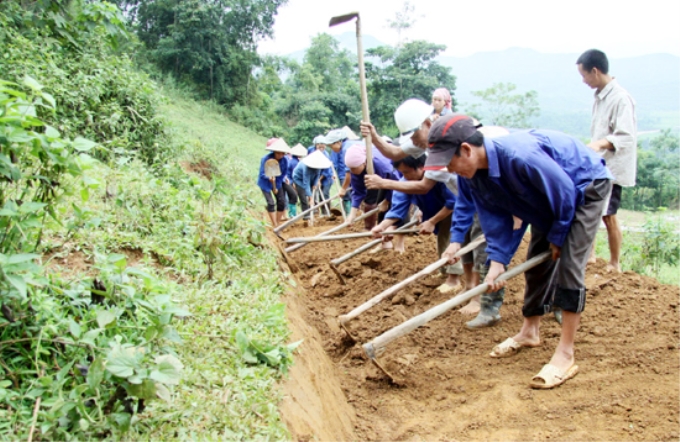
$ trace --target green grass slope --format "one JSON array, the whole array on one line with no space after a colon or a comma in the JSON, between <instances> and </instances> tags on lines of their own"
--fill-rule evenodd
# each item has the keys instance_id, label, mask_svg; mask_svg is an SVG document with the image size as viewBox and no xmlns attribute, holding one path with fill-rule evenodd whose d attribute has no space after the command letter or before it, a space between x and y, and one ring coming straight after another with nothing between
<instances>
[{"instance_id":1,"label":"green grass slope","mask_svg":"<svg viewBox=\"0 0 680 442\"><path fill-rule=\"evenodd\" d=\"M212 105L184 99L176 92L164 91L167 98L160 111L167 124L172 155L152 173L143 162L132 156L119 155L109 164L96 164L89 173L98 185L92 186L88 200L80 205L79 226L67 232L58 226L52 226L46 246L53 254L51 271L86 280L96 269L90 264L107 255L124 254L127 258L124 264L153 276L155 294L169 296L191 316L173 320L178 333L163 337L174 344L176 355L184 367L181 381L172 389L170 401L156 400L148 402L145 410L133 416L129 431L113 434L114 438L166 440L172 438L199 440L212 439L285 439L288 435L277 410L280 397L276 384L292 362L293 345L288 344L289 331L280 297L284 289L285 277L279 270L275 254L266 243L265 226L260 216L263 202L255 182L265 140L244 128L232 123ZM73 268L74 256L82 256L82 268ZM63 215L67 220L77 217L69 207Z\"/></svg>"}]
</instances>

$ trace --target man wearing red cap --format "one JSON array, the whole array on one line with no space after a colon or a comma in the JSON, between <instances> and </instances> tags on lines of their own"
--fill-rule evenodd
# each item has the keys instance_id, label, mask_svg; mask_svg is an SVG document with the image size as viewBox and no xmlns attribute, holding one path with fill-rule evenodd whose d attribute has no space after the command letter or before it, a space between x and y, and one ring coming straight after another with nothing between
<instances>
[{"instance_id":1,"label":"man wearing red cap","mask_svg":"<svg viewBox=\"0 0 680 442\"><path fill-rule=\"evenodd\" d=\"M603 160L578 140L559 132L543 130L521 131L486 141L469 117L449 114L434 122L429 134L430 153L425 168L439 169L444 166L458 175L459 194L457 204L472 204L476 207L486 240L490 267L485 280L491 290L497 290L506 284L494 281L505 269L518 247L527 224L531 224L531 238L527 259L551 249L553 259L538 265L525 273L526 285L523 310L524 321L521 331L494 348L490 356L497 358L513 356L523 348L540 346L539 319L554 306L564 310L561 339L549 363L532 379L531 386L535 388L552 388L573 377L578 371L574 357L574 339L585 304L585 269L591 244L596 234L601 214L612 187L612 177ZM454 236L446 254L451 257L460 248L461 236ZM523 221L519 226L513 221L518 218Z\"/></svg>"}]
</instances>

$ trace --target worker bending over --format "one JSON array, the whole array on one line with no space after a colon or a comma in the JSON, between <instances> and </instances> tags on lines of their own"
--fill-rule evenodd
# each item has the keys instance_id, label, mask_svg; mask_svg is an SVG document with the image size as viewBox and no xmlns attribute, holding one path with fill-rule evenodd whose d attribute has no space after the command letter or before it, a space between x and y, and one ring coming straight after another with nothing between
<instances>
[{"instance_id":1,"label":"worker bending over","mask_svg":"<svg viewBox=\"0 0 680 442\"><path fill-rule=\"evenodd\" d=\"M506 282L494 282L509 263L521 240L521 234L531 223L531 238L527 255L527 260L549 250L553 258L525 272L526 282L523 311L524 321L520 331L494 348L490 356L496 358L511 357L525 347L537 347L541 343L539 329L541 316L550 311L553 304L564 311L560 341L550 361L532 380L530 385L535 388L552 388L575 376L578 371L574 353L574 340L586 299L585 270L592 242L597 232L601 214L612 188L612 176L602 159L577 139L555 131L541 130L522 131L487 141L469 117L458 115L443 116L435 122L429 134L430 151L425 167L438 168L444 166L458 175L459 201L471 195L485 235L490 266L485 280L491 290L501 289ZM444 255L453 259L461 244L454 241ZM523 220L519 226L515 225L514 218Z\"/></svg>"}]
</instances>

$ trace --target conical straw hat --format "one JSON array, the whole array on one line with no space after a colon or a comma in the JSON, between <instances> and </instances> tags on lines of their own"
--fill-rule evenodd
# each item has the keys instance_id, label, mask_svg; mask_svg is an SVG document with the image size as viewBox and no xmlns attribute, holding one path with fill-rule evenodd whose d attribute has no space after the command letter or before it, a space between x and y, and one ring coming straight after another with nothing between
<instances>
[{"instance_id":1,"label":"conical straw hat","mask_svg":"<svg viewBox=\"0 0 680 442\"><path fill-rule=\"evenodd\" d=\"M302 144L298 143L291 150L291 154L298 157L306 157L308 154L307 150Z\"/></svg>"},{"instance_id":2,"label":"conical straw hat","mask_svg":"<svg viewBox=\"0 0 680 442\"><path fill-rule=\"evenodd\" d=\"M332 166L331 161L322 152L317 150L301 160L302 163L311 168L316 169L326 169Z\"/></svg>"},{"instance_id":3,"label":"conical straw hat","mask_svg":"<svg viewBox=\"0 0 680 442\"><path fill-rule=\"evenodd\" d=\"M291 150L287 143L286 143L284 139L280 138L278 138L264 149L275 152L291 153Z\"/></svg>"}]
</instances>

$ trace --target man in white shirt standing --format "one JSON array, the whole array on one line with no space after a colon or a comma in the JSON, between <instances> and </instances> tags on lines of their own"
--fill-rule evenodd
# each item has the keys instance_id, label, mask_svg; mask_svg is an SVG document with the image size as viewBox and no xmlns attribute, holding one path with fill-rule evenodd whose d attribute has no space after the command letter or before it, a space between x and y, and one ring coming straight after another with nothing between
<instances>
[{"instance_id":1,"label":"man in white shirt standing","mask_svg":"<svg viewBox=\"0 0 680 442\"><path fill-rule=\"evenodd\" d=\"M627 91L619 85L616 79L609 74L609 65L607 57L602 51L592 49L583 53L578 59L576 64L585 84L595 90L591 127L591 141L588 146L601 154L615 178L612 194L606 211L602 216L607 229L610 252L609 267L620 273L620 253L622 241L622 232L616 214L621 202L622 187L631 187L635 185L637 166L637 127L635 111L635 101ZM590 262L594 262L595 256L593 247Z\"/></svg>"}]
</instances>

